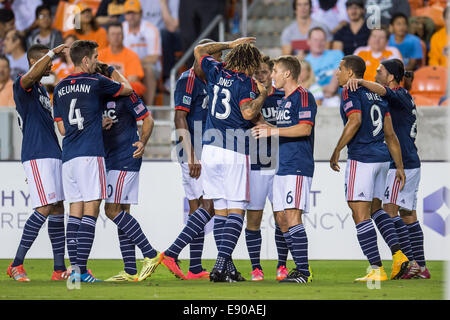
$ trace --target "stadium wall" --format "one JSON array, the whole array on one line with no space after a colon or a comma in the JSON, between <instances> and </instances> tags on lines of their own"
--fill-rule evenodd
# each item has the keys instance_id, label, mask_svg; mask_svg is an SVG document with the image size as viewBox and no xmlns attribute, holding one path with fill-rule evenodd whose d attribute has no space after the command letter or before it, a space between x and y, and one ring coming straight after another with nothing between
<instances>
[{"instance_id":1,"label":"stadium wall","mask_svg":"<svg viewBox=\"0 0 450 320\"><path fill-rule=\"evenodd\" d=\"M361 260L365 259L357 243L356 232L350 211L344 199L344 181L345 163L341 164L342 171L338 174L330 170L328 162L317 162L312 187L310 212L304 218L309 244L309 259L352 259ZM187 214L187 203L181 183L181 171L178 163L168 162L145 161L142 167L140 182L139 205L132 207L132 214L136 216L153 246L160 251L167 249L183 227ZM445 260L450 258L450 250L445 250L450 236L450 200L449 196L450 182L450 163L440 162L424 162L422 168L422 177L418 195L418 218L422 223L425 239L425 257L430 260ZM0 184L0 258L12 258L15 254L25 222L32 210L29 204L29 194L21 162L12 162L0 162L1 179ZM96 236L90 258L120 258L116 226L106 218L102 210L97 223ZM261 259L277 259L277 254L274 239L274 224L270 204L267 202L262 224L262 234L263 238ZM45 225L38 238L28 254L28 258L52 258L51 246ZM207 225L204 252L204 258L215 259L217 252L212 231L213 221ZM236 259L249 259L243 231L233 256ZM378 233L379 248L383 259L391 259L389 249ZM189 250L185 249L179 258L188 258ZM138 257L142 256L138 249Z\"/></svg>"}]
</instances>

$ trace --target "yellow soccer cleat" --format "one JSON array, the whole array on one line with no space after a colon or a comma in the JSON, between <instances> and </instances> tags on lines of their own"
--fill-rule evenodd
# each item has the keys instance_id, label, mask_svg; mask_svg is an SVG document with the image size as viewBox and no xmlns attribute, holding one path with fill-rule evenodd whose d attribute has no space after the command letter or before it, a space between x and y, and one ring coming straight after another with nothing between
<instances>
[{"instance_id":1,"label":"yellow soccer cleat","mask_svg":"<svg viewBox=\"0 0 450 320\"><path fill-rule=\"evenodd\" d=\"M124 271L120 271L117 275L111 277L105 280L107 282L132 282L137 281L138 277L136 273L136 275L131 275Z\"/></svg>"},{"instance_id":2,"label":"yellow soccer cleat","mask_svg":"<svg viewBox=\"0 0 450 320\"><path fill-rule=\"evenodd\" d=\"M163 256L158 252L157 251L157 255L153 258L151 259L147 257L143 260L143 266L139 275L137 281L142 281L151 276L151 274L155 271L157 267L161 262Z\"/></svg>"},{"instance_id":3,"label":"yellow soccer cleat","mask_svg":"<svg viewBox=\"0 0 450 320\"><path fill-rule=\"evenodd\" d=\"M386 273L383 267L378 267L380 268L373 269L364 277L355 279L354 281L360 282L369 281L384 281L388 280L387 274Z\"/></svg>"},{"instance_id":4,"label":"yellow soccer cleat","mask_svg":"<svg viewBox=\"0 0 450 320\"><path fill-rule=\"evenodd\" d=\"M400 279L407 271L408 266L409 262L408 258L405 256L401 250L399 250L393 255L393 259L392 270L390 278L391 280L396 279Z\"/></svg>"}]
</instances>

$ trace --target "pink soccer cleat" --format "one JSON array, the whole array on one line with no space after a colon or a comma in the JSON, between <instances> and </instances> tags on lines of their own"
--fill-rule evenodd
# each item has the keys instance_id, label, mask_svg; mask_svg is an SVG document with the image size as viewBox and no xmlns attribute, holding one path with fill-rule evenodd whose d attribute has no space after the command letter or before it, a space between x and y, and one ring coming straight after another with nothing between
<instances>
[{"instance_id":1,"label":"pink soccer cleat","mask_svg":"<svg viewBox=\"0 0 450 320\"><path fill-rule=\"evenodd\" d=\"M264 275L262 270L258 268L255 268L251 273L251 280L254 281L260 281L264 280Z\"/></svg>"},{"instance_id":2,"label":"pink soccer cleat","mask_svg":"<svg viewBox=\"0 0 450 320\"><path fill-rule=\"evenodd\" d=\"M163 252L161 254L161 263L168 268L170 272L174 274L175 276L176 277L180 279L184 280L188 279L186 277L180 268L176 260L175 259L168 256Z\"/></svg>"},{"instance_id":3,"label":"pink soccer cleat","mask_svg":"<svg viewBox=\"0 0 450 320\"><path fill-rule=\"evenodd\" d=\"M277 268L277 273L276 280L280 281L281 280L282 280L287 277L288 273L288 268L287 270L286 266L279 266L281 267Z\"/></svg>"},{"instance_id":4,"label":"pink soccer cleat","mask_svg":"<svg viewBox=\"0 0 450 320\"><path fill-rule=\"evenodd\" d=\"M190 270L188 273L186 279L190 280L197 279L209 279L209 272L202 270L202 271L196 274L191 272Z\"/></svg>"}]
</instances>

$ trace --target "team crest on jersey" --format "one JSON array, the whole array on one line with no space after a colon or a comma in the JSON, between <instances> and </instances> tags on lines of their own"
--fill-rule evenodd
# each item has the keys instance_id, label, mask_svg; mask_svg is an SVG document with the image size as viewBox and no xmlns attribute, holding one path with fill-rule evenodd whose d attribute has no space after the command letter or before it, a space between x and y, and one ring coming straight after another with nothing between
<instances>
[{"instance_id":1,"label":"team crest on jersey","mask_svg":"<svg viewBox=\"0 0 450 320\"><path fill-rule=\"evenodd\" d=\"M250 98L254 100L256 98L256 94L254 92L250 92Z\"/></svg>"},{"instance_id":2,"label":"team crest on jersey","mask_svg":"<svg viewBox=\"0 0 450 320\"><path fill-rule=\"evenodd\" d=\"M291 107L291 103L292 102L288 101L285 106L286 110L287 109Z\"/></svg>"},{"instance_id":3,"label":"team crest on jersey","mask_svg":"<svg viewBox=\"0 0 450 320\"><path fill-rule=\"evenodd\" d=\"M191 105L191 97L185 95L184 97L183 95L183 103L187 105Z\"/></svg>"},{"instance_id":4,"label":"team crest on jersey","mask_svg":"<svg viewBox=\"0 0 450 320\"><path fill-rule=\"evenodd\" d=\"M106 107L108 108L106 109L115 109L116 105L115 101L112 101L108 102Z\"/></svg>"}]
</instances>

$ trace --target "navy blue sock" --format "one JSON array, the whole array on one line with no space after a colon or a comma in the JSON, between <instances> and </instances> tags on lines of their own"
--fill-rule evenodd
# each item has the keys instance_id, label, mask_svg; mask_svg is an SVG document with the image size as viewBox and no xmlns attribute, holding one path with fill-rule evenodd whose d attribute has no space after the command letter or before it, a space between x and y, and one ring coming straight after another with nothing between
<instances>
[{"instance_id":1,"label":"navy blue sock","mask_svg":"<svg viewBox=\"0 0 450 320\"><path fill-rule=\"evenodd\" d=\"M52 247L54 258L54 271L59 270L64 271L66 270L64 258L65 250L65 235L64 218L64 214L60 214L58 215L50 215L48 218L48 232Z\"/></svg>"},{"instance_id":2,"label":"navy blue sock","mask_svg":"<svg viewBox=\"0 0 450 320\"><path fill-rule=\"evenodd\" d=\"M190 265L189 269L192 273L196 274L201 272L202 270L202 264L201 259L203 250L204 242L204 231L202 230L196 238L194 238L190 244Z\"/></svg>"},{"instance_id":3,"label":"navy blue sock","mask_svg":"<svg viewBox=\"0 0 450 320\"><path fill-rule=\"evenodd\" d=\"M283 235L284 238L289 251L291 252L291 256L292 254L293 247L292 244L292 240L293 242L292 237L288 230L287 232L284 232Z\"/></svg>"},{"instance_id":4,"label":"navy blue sock","mask_svg":"<svg viewBox=\"0 0 450 320\"><path fill-rule=\"evenodd\" d=\"M260 262L260 255L262 239L261 234L261 230L255 230L257 231L245 229L246 242L249 255L253 271L257 268L261 270L262 270L262 268Z\"/></svg>"},{"instance_id":5,"label":"navy blue sock","mask_svg":"<svg viewBox=\"0 0 450 320\"><path fill-rule=\"evenodd\" d=\"M419 265L423 268L426 267L426 263L424 253L424 239L423 232L419 223L419 221L414 222L414 223L406 225L408 229L409 237L414 258Z\"/></svg>"},{"instance_id":6,"label":"navy blue sock","mask_svg":"<svg viewBox=\"0 0 450 320\"><path fill-rule=\"evenodd\" d=\"M216 244L217 251L218 250L219 250L222 238L223 232L223 228L227 219L227 217L226 216L216 215L214 217L214 227L213 232Z\"/></svg>"},{"instance_id":7,"label":"navy blue sock","mask_svg":"<svg viewBox=\"0 0 450 320\"><path fill-rule=\"evenodd\" d=\"M375 223L383 238L391 250L393 256L399 249L400 251L400 246L396 230L393 222L389 215L382 209L379 210L372 214L372 219Z\"/></svg>"},{"instance_id":8,"label":"navy blue sock","mask_svg":"<svg viewBox=\"0 0 450 320\"><path fill-rule=\"evenodd\" d=\"M137 274L136 258L135 249L135 245L122 230L118 228L118 232L120 248L124 264L124 269L128 274L133 275Z\"/></svg>"},{"instance_id":9,"label":"navy blue sock","mask_svg":"<svg viewBox=\"0 0 450 320\"><path fill-rule=\"evenodd\" d=\"M205 226L211 218L209 214L206 210L202 208L198 208L189 218L184 228L172 245L165 251L166 255L173 258L176 259L184 247L186 247L190 243L203 231Z\"/></svg>"},{"instance_id":10,"label":"navy blue sock","mask_svg":"<svg viewBox=\"0 0 450 320\"><path fill-rule=\"evenodd\" d=\"M243 227L243 216L240 214L230 213L224 226L223 234L221 243L218 254L218 262L220 258L224 258L225 260L231 258L232 253L236 245ZM222 271L224 268L221 262L216 264L214 268Z\"/></svg>"},{"instance_id":11,"label":"navy blue sock","mask_svg":"<svg viewBox=\"0 0 450 320\"><path fill-rule=\"evenodd\" d=\"M310 275L309 269L308 258L308 242L306 233L303 224L299 224L289 228L289 232L292 238L292 249L291 253L297 269L305 275L308 276Z\"/></svg>"},{"instance_id":12,"label":"navy blue sock","mask_svg":"<svg viewBox=\"0 0 450 320\"><path fill-rule=\"evenodd\" d=\"M145 259L146 258L154 258L157 254L156 250L151 246L147 238L143 232L137 220L130 214L122 210L113 220L119 229L121 229L127 236L141 251Z\"/></svg>"},{"instance_id":13,"label":"navy blue sock","mask_svg":"<svg viewBox=\"0 0 450 320\"><path fill-rule=\"evenodd\" d=\"M286 266L286 263L289 250L287 246L286 241L280 228L277 224L275 230L275 241L277 249L278 255L278 262L277 269L281 266Z\"/></svg>"},{"instance_id":14,"label":"navy blue sock","mask_svg":"<svg viewBox=\"0 0 450 320\"><path fill-rule=\"evenodd\" d=\"M367 258L371 266L382 266L381 260L378 249L377 244L377 235L371 219L368 219L356 225L357 233L357 237L361 248L364 254Z\"/></svg>"},{"instance_id":15,"label":"navy blue sock","mask_svg":"<svg viewBox=\"0 0 450 320\"><path fill-rule=\"evenodd\" d=\"M81 221L79 229L77 235L77 261L76 266L80 268L80 273L83 274L87 272L87 262L93 243L95 235L95 230L97 218L90 216L84 215Z\"/></svg>"},{"instance_id":16,"label":"navy blue sock","mask_svg":"<svg viewBox=\"0 0 450 320\"><path fill-rule=\"evenodd\" d=\"M66 237L67 249L69 257L70 262L72 266L75 266L77 262L77 235L81 222L81 218L80 218L73 216L69 216L68 221L66 228Z\"/></svg>"},{"instance_id":17,"label":"navy blue sock","mask_svg":"<svg viewBox=\"0 0 450 320\"><path fill-rule=\"evenodd\" d=\"M34 211L32 215L28 218L24 227L21 240L14 260L11 267L15 267L23 264L24 259L26 254L34 242L42 226L45 222L47 218L43 215L36 211Z\"/></svg>"},{"instance_id":18,"label":"navy blue sock","mask_svg":"<svg viewBox=\"0 0 450 320\"><path fill-rule=\"evenodd\" d=\"M414 260L414 258L411 247L408 230L401 217L397 215L397 217L392 218L398 237L400 245L402 251L407 257L410 261Z\"/></svg>"}]
</instances>

